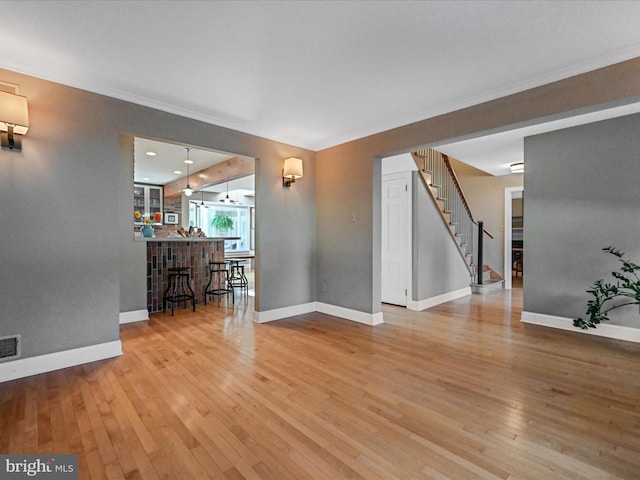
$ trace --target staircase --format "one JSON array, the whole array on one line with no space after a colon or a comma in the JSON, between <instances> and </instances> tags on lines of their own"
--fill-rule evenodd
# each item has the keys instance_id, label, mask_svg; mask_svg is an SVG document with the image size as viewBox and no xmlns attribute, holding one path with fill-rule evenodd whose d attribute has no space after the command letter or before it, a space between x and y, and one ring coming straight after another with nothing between
<instances>
[{"instance_id":1,"label":"staircase","mask_svg":"<svg viewBox=\"0 0 640 480\"><path fill-rule=\"evenodd\" d=\"M483 279L482 283L471 283L471 289L473 294L484 294L491 293L498 290L502 290L504 286L504 278L491 267L487 265L483 265Z\"/></svg>"},{"instance_id":2,"label":"staircase","mask_svg":"<svg viewBox=\"0 0 640 480\"><path fill-rule=\"evenodd\" d=\"M445 223L450 234L467 266L471 280L471 288L473 293L486 294L503 288L504 280L501 275L489 266L482 264L482 245L484 237L495 238L483 228L483 223L474 219L455 173L447 156L433 149L425 149L413 153L413 157L419 169L420 175Z\"/></svg>"}]
</instances>

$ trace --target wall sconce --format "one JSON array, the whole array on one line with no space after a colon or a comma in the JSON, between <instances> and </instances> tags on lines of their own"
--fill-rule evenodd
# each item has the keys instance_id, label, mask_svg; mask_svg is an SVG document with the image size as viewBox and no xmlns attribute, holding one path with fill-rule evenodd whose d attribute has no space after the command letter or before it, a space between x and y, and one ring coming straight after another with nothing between
<instances>
[{"instance_id":1,"label":"wall sconce","mask_svg":"<svg viewBox=\"0 0 640 480\"><path fill-rule=\"evenodd\" d=\"M294 183L296 179L303 177L303 164L302 159L291 157L284 160L283 177L283 188L289 188L293 182Z\"/></svg>"},{"instance_id":2,"label":"wall sconce","mask_svg":"<svg viewBox=\"0 0 640 480\"><path fill-rule=\"evenodd\" d=\"M523 173L524 171L524 162L519 162L510 165L511 173Z\"/></svg>"},{"instance_id":3,"label":"wall sconce","mask_svg":"<svg viewBox=\"0 0 640 480\"><path fill-rule=\"evenodd\" d=\"M1 146L14 150L21 150L21 136L27 133L29 126L27 98L22 96L0 91L0 134Z\"/></svg>"}]
</instances>

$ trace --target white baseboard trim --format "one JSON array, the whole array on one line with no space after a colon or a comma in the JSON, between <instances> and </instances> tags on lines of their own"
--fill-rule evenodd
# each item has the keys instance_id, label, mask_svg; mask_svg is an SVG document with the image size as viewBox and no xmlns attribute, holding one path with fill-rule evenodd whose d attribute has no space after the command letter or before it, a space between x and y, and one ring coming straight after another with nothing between
<instances>
[{"instance_id":1,"label":"white baseboard trim","mask_svg":"<svg viewBox=\"0 0 640 480\"><path fill-rule=\"evenodd\" d=\"M373 326L384 323L382 312L371 314L319 302L311 302L309 303L259 312L254 312L253 321L257 323L265 323L294 316L318 311L318 312Z\"/></svg>"},{"instance_id":2,"label":"white baseboard trim","mask_svg":"<svg viewBox=\"0 0 640 480\"><path fill-rule=\"evenodd\" d=\"M445 303L471 294L471 287L464 287L464 288L421 300L408 302L407 309L415 311L421 311L443 303Z\"/></svg>"},{"instance_id":3,"label":"white baseboard trim","mask_svg":"<svg viewBox=\"0 0 640 480\"><path fill-rule=\"evenodd\" d=\"M314 312L316 311L316 302L311 302L309 303L274 309L266 311L254 311L253 317L253 321L257 323L265 323L293 316Z\"/></svg>"},{"instance_id":4,"label":"white baseboard trim","mask_svg":"<svg viewBox=\"0 0 640 480\"><path fill-rule=\"evenodd\" d=\"M569 318L536 313L523 311L521 315L521 322L565 330L573 332L633 342L640 343L640 329L623 326L600 323L596 329L591 328L587 330L584 330L573 326L573 319Z\"/></svg>"},{"instance_id":5,"label":"white baseboard trim","mask_svg":"<svg viewBox=\"0 0 640 480\"><path fill-rule=\"evenodd\" d=\"M149 315L147 309L142 309L144 310L139 310L123 312L120 312L119 317L119 324L124 324L136 322L141 321L145 321L149 320Z\"/></svg>"},{"instance_id":6,"label":"white baseboard trim","mask_svg":"<svg viewBox=\"0 0 640 480\"><path fill-rule=\"evenodd\" d=\"M110 342L32 357L0 363L0 383L47 372L114 357L122 355L122 345L120 340Z\"/></svg>"},{"instance_id":7,"label":"white baseboard trim","mask_svg":"<svg viewBox=\"0 0 640 480\"><path fill-rule=\"evenodd\" d=\"M372 326L378 325L384 323L382 312L371 314L325 303L317 302L317 311L323 313L338 317Z\"/></svg>"}]
</instances>

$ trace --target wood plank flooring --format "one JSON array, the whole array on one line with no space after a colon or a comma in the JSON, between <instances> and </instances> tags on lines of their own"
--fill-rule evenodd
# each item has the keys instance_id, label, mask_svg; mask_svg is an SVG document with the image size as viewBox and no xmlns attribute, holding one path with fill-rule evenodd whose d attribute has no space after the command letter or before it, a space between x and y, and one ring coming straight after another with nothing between
<instances>
[{"instance_id":1,"label":"wood plank flooring","mask_svg":"<svg viewBox=\"0 0 640 480\"><path fill-rule=\"evenodd\" d=\"M640 479L640 346L520 324L521 290L466 297L419 313L384 305L384 325L370 327L316 313L261 325L252 323L252 304L218 308L216 303L170 314L154 314L149 322L121 326L125 356L0 384L0 453L78 453L80 479L86 479L549 479Z\"/></svg>"}]
</instances>

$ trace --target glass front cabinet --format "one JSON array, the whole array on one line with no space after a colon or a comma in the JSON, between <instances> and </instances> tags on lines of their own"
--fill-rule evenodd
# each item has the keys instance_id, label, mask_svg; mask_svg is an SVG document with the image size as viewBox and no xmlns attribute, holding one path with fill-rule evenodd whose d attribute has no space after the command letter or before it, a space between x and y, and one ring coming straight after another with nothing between
<instances>
[{"instance_id":1,"label":"glass front cabinet","mask_svg":"<svg viewBox=\"0 0 640 480\"><path fill-rule=\"evenodd\" d=\"M163 186L157 186L138 184L134 184L134 225L143 225L146 218L153 218L154 213L163 211ZM136 212L138 212L141 218L136 218ZM161 225L162 223L153 222L154 225Z\"/></svg>"}]
</instances>

